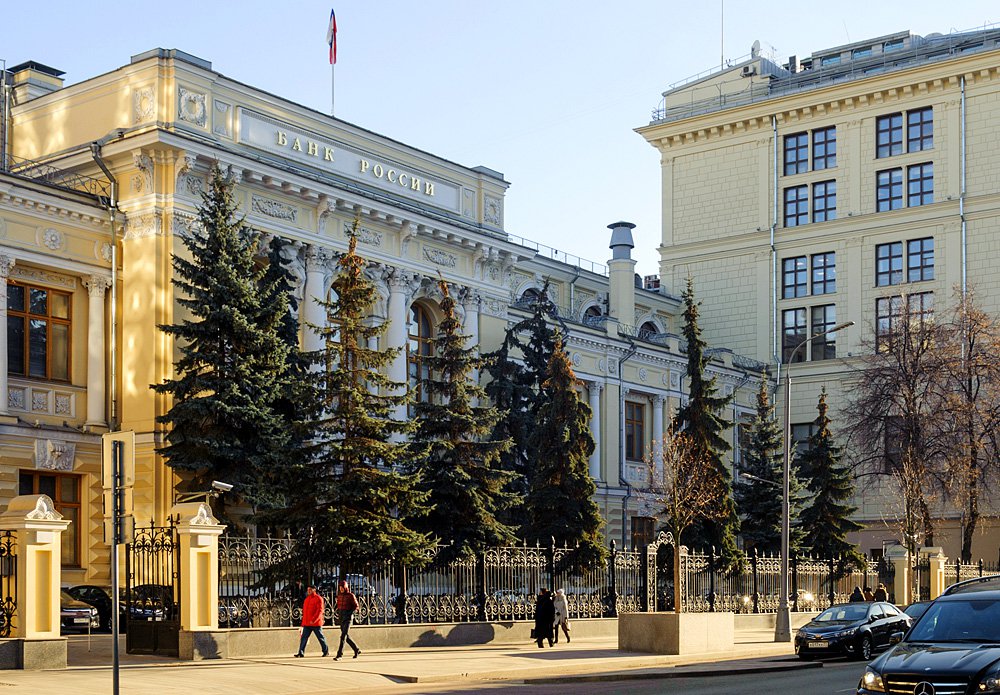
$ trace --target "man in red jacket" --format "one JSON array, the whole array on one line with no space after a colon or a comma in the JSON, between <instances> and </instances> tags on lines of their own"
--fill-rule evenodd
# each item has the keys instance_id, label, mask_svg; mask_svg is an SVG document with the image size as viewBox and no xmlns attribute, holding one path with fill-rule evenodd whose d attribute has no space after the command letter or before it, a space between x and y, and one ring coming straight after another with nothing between
<instances>
[{"instance_id":1,"label":"man in red jacket","mask_svg":"<svg viewBox=\"0 0 1000 695\"><path fill-rule=\"evenodd\" d=\"M354 613L359 606L356 596L351 592L346 580L339 580L336 602L336 608L338 613L341 636L338 650L335 660L341 660L345 641L354 651L354 658L358 658L361 652L349 635L349 631Z\"/></svg>"},{"instance_id":2,"label":"man in red jacket","mask_svg":"<svg viewBox=\"0 0 1000 695\"><path fill-rule=\"evenodd\" d=\"M306 595L303 604L301 635L298 651L294 656L302 659L310 635L315 633L322 649L322 656L326 657L330 652L322 630L324 618L324 600L316 591L315 587L311 585L306 588Z\"/></svg>"}]
</instances>

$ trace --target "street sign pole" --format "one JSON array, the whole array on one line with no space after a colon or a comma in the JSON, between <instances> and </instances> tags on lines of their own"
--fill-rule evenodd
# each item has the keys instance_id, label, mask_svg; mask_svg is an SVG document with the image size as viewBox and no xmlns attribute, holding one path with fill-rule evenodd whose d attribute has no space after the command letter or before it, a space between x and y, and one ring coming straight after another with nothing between
<instances>
[{"instance_id":1,"label":"street sign pole","mask_svg":"<svg viewBox=\"0 0 1000 695\"><path fill-rule=\"evenodd\" d=\"M112 447L112 536L110 549L112 574L111 580L112 596L111 606L113 673L113 695L119 695L119 677L120 673L119 646L120 623L119 618L119 557L118 548L121 541L121 473L123 468L124 450L124 443L119 440L111 441Z\"/></svg>"}]
</instances>

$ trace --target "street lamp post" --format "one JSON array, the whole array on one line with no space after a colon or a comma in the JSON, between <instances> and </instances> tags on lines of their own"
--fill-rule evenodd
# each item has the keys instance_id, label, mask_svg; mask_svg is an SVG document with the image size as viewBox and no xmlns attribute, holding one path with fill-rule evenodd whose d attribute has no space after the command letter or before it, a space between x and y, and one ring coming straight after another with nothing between
<instances>
[{"instance_id":1,"label":"street lamp post","mask_svg":"<svg viewBox=\"0 0 1000 695\"><path fill-rule=\"evenodd\" d=\"M854 325L854 321L848 321L825 331L812 335L796 345L789 355L786 364L784 399L783 458L781 541L781 580L779 586L779 603L776 617L774 642L791 642L791 634L789 595L790 524L790 472L791 442L790 407L791 377L789 367L799 350L815 339Z\"/></svg>"}]
</instances>

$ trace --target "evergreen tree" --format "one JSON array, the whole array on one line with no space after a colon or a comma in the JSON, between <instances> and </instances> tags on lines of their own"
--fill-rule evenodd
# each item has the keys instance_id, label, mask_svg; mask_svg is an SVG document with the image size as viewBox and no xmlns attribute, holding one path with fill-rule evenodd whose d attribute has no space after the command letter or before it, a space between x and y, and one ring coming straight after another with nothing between
<instances>
[{"instance_id":1,"label":"evergreen tree","mask_svg":"<svg viewBox=\"0 0 1000 695\"><path fill-rule=\"evenodd\" d=\"M554 333L548 323L547 316L554 316L557 310L548 295L547 281L530 305L531 315L507 329L503 342L497 350L485 356L486 370L492 378L484 389L501 415L490 438L495 441L512 440L512 446L500 455L500 468L514 474L505 489L514 496L511 506L499 517L505 524L516 527L522 525L525 517L524 502L530 489L531 460L535 458L532 448L532 435L543 400L541 387L554 346Z\"/></svg>"},{"instance_id":2,"label":"evergreen tree","mask_svg":"<svg viewBox=\"0 0 1000 695\"><path fill-rule=\"evenodd\" d=\"M576 550L568 555L564 567L578 572L598 566L606 559L601 530L604 522L593 497L597 489L589 474L589 458L595 447L589 425L591 414L590 407L580 399L576 387L578 383L558 333L542 387L542 401L531 442L532 460L531 488L527 499L527 539L534 538L544 542L554 539L557 545L566 545Z\"/></svg>"},{"instance_id":3,"label":"evergreen tree","mask_svg":"<svg viewBox=\"0 0 1000 695\"><path fill-rule=\"evenodd\" d=\"M418 522L417 528L437 537L446 547L438 554L437 562L446 564L457 558L470 558L487 547L510 544L515 541L514 530L497 520L497 513L511 505L514 495L504 489L514 475L498 468L499 456L511 446L511 440L487 440L501 418L496 408L474 404L486 400L485 390L471 380L472 371L482 366L482 360L475 355L475 348L465 348L469 336L461 334L461 327L447 283L442 280L438 284L444 296L440 306L444 316L436 336L431 342L431 356L421 358L430 376L420 385L429 398L416 406L417 431L413 441L429 452L426 460L420 464L422 479L418 489L428 493L430 512Z\"/></svg>"},{"instance_id":4,"label":"evergreen tree","mask_svg":"<svg viewBox=\"0 0 1000 695\"><path fill-rule=\"evenodd\" d=\"M688 357L687 370L689 397L688 403L679 409L674 421L674 430L686 432L699 452L699 457L710 462L726 493L720 500L725 509L713 519L702 520L692 527L689 538L694 546L713 546L727 564L739 562L742 556L736 545L736 536L739 530L739 519L732 496L731 477L723 457L732 448L723 433L733 426L721 414L732 398L716 396L715 378L706 378L705 373L709 360L705 353L706 344L702 339L698 319L699 315L698 304L694 300L693 281L689 278L682 297L685 305L683 335L686 340Z\"/></svg>"},{"instance_id":5,"label":"evergreen tree","mask_svg":"<svg viewBox=\"0 0 1000 695\"><path fill-rule=\"evenodd\" d=\"M809 438L808 449L797 457L798 466L808 483L808 488L813 497L811 504L802 511L800 518L805 535L803 543L813 553L825 558L834 557L843 558L853 563L861 563L863 559L856 546L846 540L847 533L861 530L863 526L850 519L856 508L848 504L853 494L853 484L849 469L841 460L841 449L835 445L829 426L831 421L827 416L826 394L824 389L818 400L818 415L813 424L816 431Z\"/></svg>"},{"instance_id":6,"label":"evergreen tree","mask_svg":"<svg viewBox=\"0 0 1000 695\"><path fill-rule=\"evenodd\" d=\"M738 510L742 515L740 532L746 549L754 548L761 552L778 553L781 548L781 529L783 473L782 435L774 414L774 406L770 401L766 377L762 373L761 384L757 396L755 416L749 429L749 444L741 472L765 482L760 482L744 476L734 486L734 496ZM798 521L805 494L794 465L790 471L790 549L799 549L804 534Z\"/></svg>"},{"instance_id":7,"label":"evergreen tree","mask_svg":"<svg viewBox=\"0 0 1000 695\"><path fill-rule=\"evenodd\" d=\"M179 293L177 304L188 312L176 323L159 328L174 339L180 358L174 363L176 377L151 386L156 392L173 397L170 409L156 420L170 426L162 452L170 466L184 475L191 490L204 490L213 478L234 484L234 491L221 497L215 505L220 518L227 518L225 507L240 498L253 505L268 504L273 495L266 482L288 448L288 435L282 419L275 410L273 395L281 390L289 347L278 337L278 325L285 308L282 298L256 263L257 240L237 217L237 206L230 186L216 168L200 205L196 230L181 239L191 257L173 255L174 276L171 280ZM270 296L270 304L261 300Z\"/></svg>"},{"instance_id":8,"label":"evergreen tree","mask_svg":"<svg viewBox=\"0 0 1000 695\"><path fill-rule=\"evenodd\" d=\"M419 474L403 472L414 469L421 454L403 440L413 429L414 423L392 420L393 407L407 403L410 396L399 392L403 385L390 381L383 373L397 349L379 351L368 348L370 338L382 335L388 325L365 325L376 298L376 288L363 272L365 261L356 254L356 234L351 234L348 252L339 260L340 270L332 285L333 298L322 302L328 319L325 326L317 327L325 348L315 356L315 391L321 410L308 451L309 459L295 471L287 486L290 491L288 507L275 515L296 539L290 564L312 569L317 563L340 563L341 572L363 571L387 558L413 566L421 564L431 540L412 528L412 519L425 513L427 494L418 490Z\"/></svg>"}]
</instances>

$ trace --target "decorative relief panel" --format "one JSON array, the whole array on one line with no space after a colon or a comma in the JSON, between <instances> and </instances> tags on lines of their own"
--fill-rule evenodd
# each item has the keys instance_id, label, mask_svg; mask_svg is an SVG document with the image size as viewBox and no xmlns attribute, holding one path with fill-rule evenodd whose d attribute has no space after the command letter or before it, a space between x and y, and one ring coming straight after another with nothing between
<instances>
[{"instance_id":1,"label":"decorative relief panel","mask_svg":"<svg viewBox=\"0 0 1000 695\"><path fill-rule=\"evenodd\" d=\"M47 415L57 415L68 419L76 416L76 393L45 387L37 387L32 385L10 384L8 392L8 410Z\"/></svg>"},{"instance_id":2,"label":"decorative relief panel","mask_svg":"<svg viewBox=\"0 0 1000 695\"><path fill-rule=\"evenodd\" d=\"M430 248L424 248L423 252L426 259L435 264L448 267L455 267L457 263L457 257L440 249Z\"/></svg>"},{"instance_id":3,"label":"decorative relief panel","mask_svg":"<svg viewBox=\"0 0 1000 695\"><path fill-rule=\"evenodd\" d=\"M644 368L640 368L638 372L638 374L640 381L645 382L646 382L648 377L648 373L646 369Z\"/></svg>"},{"instance_id":4,"label":"decorative relief panel","mask_svg":"<svg viewBox=\"0 0 1000 695\"><path fill-rule=\"evenodd\" d=\"M373 230L367 227L359 226L357 230L357 238L360 243L375 246L382 246L383 242L383 234L381 231ZM353 222L344 222L343 227L343 233L345 238L349 237L353 227Z\"/></svg>"},{"instance_id":5,"label":"decorative relief panel","mask_svg":"<svg viewBox=\"0 0 1000 695\"><path fill-rule=\"evenodd\" d=\"M5 220L0 219L0 239L7 238L7 226Z\"/></svg>"},{"instance_id":6,"label":"decorative relief panel","mask_svg":"<svg viewBox=\"0 0 1000 695\"><path fill-rule=\"evenodd\" d=\"M571 359L573 366L578 367L582 364L582 356L577 352L572 353Z\"/></svg>"},{"instance_id":7,"label":"decorative relief panel","mask_svg":"<svg viewBox=\"0 0 1000 695\"><path fill-rule=\"evenodd\" d=\"M482 313L493 317L504 318L507 314L507 301L496 297L484 296L482 300L480 309Z\"/></svg>"},{"instance_id":8,"label":"decorative relief panel","mask_svg":"<svg viewBox=\"0 0 1000 695\"><path fill-rule=\"evenodd\" d=\"M464 188L463 193L463 216L470 218L474 218L474 195L473 191Z\"/></svg>"},{"instance_id":9,"label":"decorative relief panel","mask_svg":"<svg viewBox=\"0 0 1000 695\"><path fill-rule=\"evenodd\" d=\"M32 390L31 395L31 410L34 412L40 412L47 413L49 409L49 397L50 393L47 391Z\"/></svg>"},{"instance_id":10,"label":"decorative relief panel","mask_svg":"<svg viewBox=\"0 0 1000 695\"><path fill-rule=\"evenodd\" d=\"M226 137L231 137L232 133L232 109L230 104L218 100L214 100L213 133Z\"/></svg>"},{"instance_id":11,"label":"decorative relief panel","mask_svg":"<svg viewBox=\"0 0 1000 695\"><path fill-rule=\"evenodd\" d=\"M147 214L133 215L127 215L124 238L126 240L145 238L153 236L158 236L162 234L162 217L159 212Z\"/></svg>"},{"instance_id":12,"label":"decorative relief panel","mask_svg":"<svg viewBox=\"0 0 1000 695\"><path fill-rule=\"evenodd\" d=\"M8 394L8 410L25 410L26 394L27 389L14 387L10 387Z\"/></svg>"},{"instance_id":13,"label":"decorative relief panel","mask_svg":"<svg viewBox=\"0 0 1000 695\"><path fill-rule=\"evenodd\" d=\"M608 364L608 373L612 375L617 374L618 370L618 364L617 360L609 359Z\"/></svg>"},{"instance_id":14,"label":"decorative relief panel","mask_svg":"<svg viewBox=\"0 0 1000 695\"><path fill-rule=\"evenodd\" d=\"M49 271L32 268L19 265L15 265L9 272L9 277L12 279L58 287L74 290L77 286L77 279L73 277L63 275Z\"/></svg>"},{"instance_id":15,"label":"decorative relief panel","mask_svg":"<svg viewBox=\"0 0 1000 695\"><path fill-rule=\"evenodd\" d=\"M54 228L47 228L37 232L36 237L38 244L54 251L60 250L63 246L64 240L63 234Z\"/></svg>"},{"instance_id":16,"label":"decorative relief panel","mask_svg":"<svg viewBox=\"0 0 1000 695\"><path fill-rule=\"evenodd\" d=\"M298 211L294 206L259 196L253 195L251 199L251 209L255 212L274 218L295 222L297 217Z\"/></svg>"},{"instance_id":17,"label":"decorative relief panel","mask_svg":"<svg viewBox=\"0 0 1000 695\"><path fill-rule=\"evenodd\" d=\"M72 416L72 408L73 400L71 396L67 394L55 393L55 399L54 414L59 415Z\"/></svg>"},{"instance_id":18,"label":"decorative relief panel","mask_svg":"<svg viewBox=\"0 0 1000 695\"><path fill-rule=\"evenodd\" d=\"M679 372L671 370L670 375L670 387L674 389L680 389L680 376Z\"/></svg>"},{"instance_id":19,"label":"decorative relief panel","mask_svg":"<svg viewBox=\"0 0 1000 695\"><path fill-rule=\"evenodd\" d=\"M112 259L112 245L107 242L95 242L95 256L98 260L102 260L107 263L111 263Z\"/></svg>"},{"instance_id":20,"label":"decorative relief panel","mask_svg":"<svg viewBox=\"0 0 1000 695\"><path fill-rule=\"evenodd\" d=\"M154 120L155 116L155 101L154 92L152 87L144 87L133 91L133 124L145 123Z\"/></svg>"},{"instance_id":21,"label":"decorative relief panel","mask_svg":"<svg viewBox=\"0 0 1000 695\"><path fill-rule=\"evenodd\" d=\"M500 227L502 222L501 217L501 205L499 199L491 197L486 197L484 205L484 220L487 224L491 224Z\"/></svg>"},{"instance_id":22,"label":"decorative relief panel","mask_svg":"<svg viewBox=\"0 0 1000 695\"><path fill-rule=\"evenodd\" d=\"M194 92L180 86L178 97L178 119L205 128L207 120L206 95Z\"/></svg>"},{"instance_id":23,"label":"decorative relief panel","mask_svg":"<svg viewBox=\"0 0 1000 695\"><path fill-rule=\"evenodd\" d=\"M193 215L175 212L171 219L171 234L174 236L183 237L190 236L196 228L199 223L198 218Z\"/></svg>"},{"instance_id":24,"label":"decorative relief panel","mask_svg":"<svg viewBox=\"0 0 1000 695\"><path fill-rule=\"evenodd\" d=\"M36 469L69 472L73 471L75 455L75 443L55 440L35 440L34 462Z\"/></svg>"}]
</instances>

